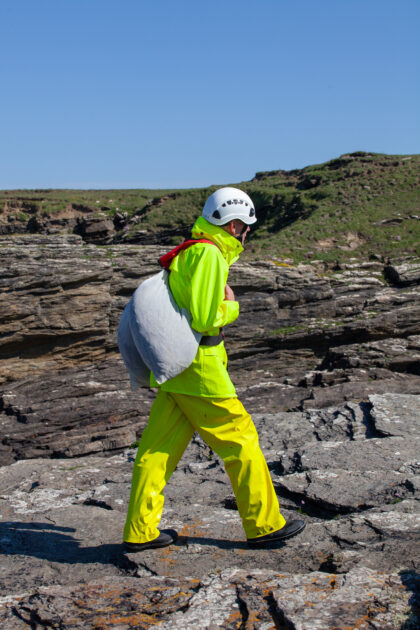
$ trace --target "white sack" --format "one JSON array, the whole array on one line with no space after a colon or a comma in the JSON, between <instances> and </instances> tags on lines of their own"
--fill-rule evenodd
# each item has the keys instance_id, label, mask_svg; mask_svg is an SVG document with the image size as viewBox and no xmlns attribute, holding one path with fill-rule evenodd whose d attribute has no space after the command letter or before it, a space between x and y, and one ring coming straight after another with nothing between
<instances>
[{"instance_id":1,"label":"white sack","mask_svg":"<svg viewBox=\"0 0 420 630\"><path fill-rule=\"evenodd\" d=\"M130 374L132 386L148 386L147 368L152 371L157 382L161 384L185 370L192 362L197 352L202 335L190 327L191 315L187 310L178 308L169 287L169 274L165 269L161 272L145 281L137 288L122 315L118 331L118 344L125 364Z\"/></svg>"},{"instance_id":2,"label":"white sack","mask_svg":"<svg viewBox=\"0 0 420 630\"><path fill-rule=\"evenodd\" d=\"M136 347L133 336L130 329L130 320L134 320L134 316L132 313L132 299L126 306L121 317L118 329L118 344L125 366L130 374L131 389L136 390L140 387L146 387L150 386L150 370L142 359Z\"/></svg>"}]
</instances>

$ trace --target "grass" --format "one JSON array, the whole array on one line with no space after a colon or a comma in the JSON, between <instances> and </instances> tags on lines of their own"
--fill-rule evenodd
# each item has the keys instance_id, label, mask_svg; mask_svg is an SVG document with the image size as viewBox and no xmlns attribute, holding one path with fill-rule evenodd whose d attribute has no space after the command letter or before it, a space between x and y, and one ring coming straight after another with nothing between
<instances>
[{"instance_id":1,"label":"grass","mask_svg":"<svg viewBox=\"0 0 420 630\"><path fill-rule=\"evenodd\" d=\"M307 262L315 259L330 263L356 257L398 258L408 255L420 256L420 220L415 217L420 215L420 155L403 156L356 152L324 163L290 171L273 171L257 173L251 181L233 184L249 193L255 202L258 219L257 227L250 234L245 256L249 258L268 257L289 259L294 263ZM128 220L136 216L136 223L130 223L124 234L127 240L134 242L137 230L148 230L158 241L161 230L176 230L172 240L175 245L187 234L207 198L217 187L199 189L169 190L30 190L0 191L0 210L23 223L36 213L51 216L65 213L94 214L101 213L112 219L117 213L124 213Z\"/></svg>"},{"instance_id":2,"label":"grass","mask_svg":"<svg viewBox=\"0 0 420 630\"><path fill-rule=\"evenodd\" d=\"M286 326L268 331L266 334L270 336L287 336L298 332L305 331L308 333L314 329L322 328L323 330L331 328L337 328L345 325L349 322L342 320L327 320L324 318L320 319L314 318L311 322L304 324L299 324L292 326ZM361 317L357 318L352 318L352 321L362 320L366 320L367 317ZM373 317L377 314L369 313L368 317ZM264 336L263 332L255 338Z\"/></svg>"},{"instance_id":3,"label":"grass","mask_svg":"<svg viewBox=\"0 0 420 630\"><path fill-rule=\"evenodd\" d=\"M256 178L260 188L261 207L258 215L262 220L261 229L254 236L255 251L267 251L293 258L297 262L315 258L326 261L342 260L361 253L365 255L391 256L402 253L419 254L420 232L420 221L412 217L420 212L419 184L420 156L391 156L358 153L299 171L259 174ZM402 220L398 225L390 225L380 222L391 218Z\"/></svg>"},{"instance_id":4,"label":"grass","mask_svg":"<svg viewBox=\"0 0 420 630\"><path fill-rule=\"evenodd\" d=\"M308 328L307 325L296 325L294 326L288 326L282 327L269 331L269 335L275 336L292 334Z\"/></svg>"}]
</instances>

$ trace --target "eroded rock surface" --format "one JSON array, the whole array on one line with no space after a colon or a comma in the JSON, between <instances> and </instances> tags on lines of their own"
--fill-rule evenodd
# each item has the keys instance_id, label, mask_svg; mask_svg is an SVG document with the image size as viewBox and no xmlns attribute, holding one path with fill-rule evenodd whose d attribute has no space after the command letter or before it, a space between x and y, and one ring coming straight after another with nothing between
<instances>
[{"instance_id":1,"label":"eroded rock surface","mask_svg":"<svg viewBox=\"0 0 420 630\"><path fill-rule=\"evenodd\" d=\"M233 569L200 580L152 576L145 578L115 578L64 587L42 587L36 592L22 594L0 603L0 617L10 630L19 630L26 627L79 629L77 628L116 628L133 629L155 627L165 630L227 629L266 630L273 628L293 628L297 630L324 630L346 628L393 630L402 626L414 628L415 619L411 613L410 593L404 584L410 584L413 580L411 575L385 574L368 569L352 570L345 576L315 572L304 576L265 571L244 571Z\"/></svg>"},{"instance_id":2,"label":"eroded rock surface","mask_svg":"<svg viewBox=\"0 0 420 630\"><path fill-rule=\"evenodd\" d=\"M78 235L0 237L0 350L1 354L0 431L0 535L1 571L0 626L10 628L199 628L321 628L418 628L419 483L420 303L417 265L407 261L385 267L378 262L353 262L333 272L316 263L291 268L270 260L234 265L229 280L240 302L241 318L226 330L231 373L239 395L253 415L285 517L306 519L306 531L277 548L259 551L248 549L229 482L219 459L196 435L166 488L163 526L178 529L179 541L169 548L124 555L121 544L135 449L130 447L140 437L155 393L148 389L132 392L116 346L116 330L122 310L139 282L158 271L156 260L168 247L129 245L98 246L84 243ZM99 222L84 221L85 230L100 230Z\"/></svg>"},{"instance_id":3,"label":"eroded rock surface","mask_svg":"<svg viewBox=\"0 0 420 630\"><path fill-rule=\"evenodd\" d=\"M2 555L1 588L7 597L0 600L0 622L11 628L38 627L75 628L83 624L87 627L238 628L415 628L419 620L416 606L420 535L418 443L407 417L418 417L418 399L415 395L373 395L368 403L348 403L341 407L297 412L262 413L253 415L285 517L305 518L307 526L302 534L273 549L255 550L247 548L229 481L219 458L195 435L166 489L162 527L176 528L180 535L176 545L135 554L123 554L121 538L130 487L134 448L112 456L91 455L69 459L25 459L0 469L0 548ZM382 428L391 421L397 430Z\"/></svg>"}]
</instances>

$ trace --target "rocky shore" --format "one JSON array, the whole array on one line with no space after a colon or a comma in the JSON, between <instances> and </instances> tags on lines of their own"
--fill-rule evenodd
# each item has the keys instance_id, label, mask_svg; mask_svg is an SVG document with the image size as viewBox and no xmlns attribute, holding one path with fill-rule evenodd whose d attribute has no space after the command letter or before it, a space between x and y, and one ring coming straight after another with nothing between
<instances>
[{"instance_id":1,"label":"rocky shore","mask_svg":"<svg viewBox=\"0 0 420 630\"><path fill-rule=\"evenodd\" d=\"M247 549L227 475L216 455L196 436L167 487L163 526L179 529L179 543L161 551L123 555L120 542L129 491L135 441L140 437L155 393L147 389L132 393L116 345L116 328L122 310L139 282L158 271L157 258L169 248L146 244L97 246L76 235L6 235L0 236L0 434L0 550L2 554L0 626L7 628L173 628L316 629L343 628L413 629L419 626L418 557L419 544L420 308L420 265L414 259L354 261L331 267L312 259L311 264L291 266L277 259L234 264L229 279L240 303L240 319L226 330L231 375L240 396L257 426L285 517L300 515L308 522L304 534L276 549L261 551Z\"/></svg>"}]
</instances>

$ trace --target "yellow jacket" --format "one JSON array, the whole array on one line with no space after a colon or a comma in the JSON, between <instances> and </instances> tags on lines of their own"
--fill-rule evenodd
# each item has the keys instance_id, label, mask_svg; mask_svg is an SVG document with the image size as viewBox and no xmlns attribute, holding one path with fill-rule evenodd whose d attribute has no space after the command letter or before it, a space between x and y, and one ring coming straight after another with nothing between
<instances>
[{"instance_id":1,"label":"yellow jacket","mask_svg":"<svg viewBox=\"0 0 420 630\"><path fill-rule=\"evenodd\" d=\"M198 243L180 253L171 263L169 282L172 293L179 307L188 309L192 318L191 324L194 329L206 335L218 335L220 328L234 321L239 315L239 305L237 301L228 301L223 298L230 265L237 260L243 249L239 241L220 227L212 224L200 216L192 229L192 238L205 238L214 242L217 247L207 243ZM218 398L229 398L237 395L227 371L227 357L223 342L216 346L200 346L192 364L179 375L163 383L160 387L163 391ZM150 386L158 386L152 374Z\"/></svg>"}]
</instances>

